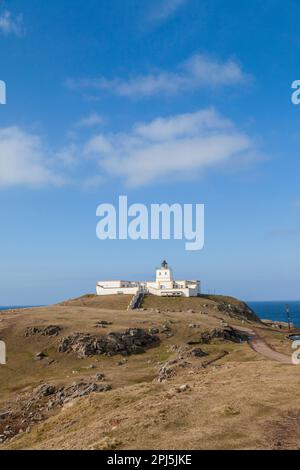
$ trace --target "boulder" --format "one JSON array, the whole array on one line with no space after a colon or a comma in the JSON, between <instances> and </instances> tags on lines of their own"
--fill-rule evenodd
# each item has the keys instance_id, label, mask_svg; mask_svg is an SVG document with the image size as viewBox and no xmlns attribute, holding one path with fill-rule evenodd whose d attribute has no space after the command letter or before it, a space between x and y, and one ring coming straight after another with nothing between
<instances>
[{"instance_id":1,"label":"boulder","mask_svg":"<svg viewBox=\"0 0 300 470\"><path fill-rule=\"evenodd\" d=\"M200 348L195 348L191 351L191 355L198 358L204 357L208 355L206 352L205 352Z\"/></svg>"},{"instance_id":2,"label":"boulder","mask_svg":"<svg viewBox=\"0 0 300 470\"><path fill-rule=\"evenodd\" d=\"M27 327L25 330L25 334L24 332L25 337L28 337L36 335L47 336L58 336L61 330L61 327L57 325L50 325L46 327Z\"/></svg>"},{"instance_id":3,"label":"boulder","mask_svg":"<svg viewBox=\"0 0 300 470\"><path fill-rule=\"evenodd\" d=\"M190 390L191 388L188 384L184 384L180 386L179 386L177 390L179 392L185 392Z\"/></svg>"},{"instance_id":4,"label":"boulder","mask_svg":"<svg viewBox=\"0 0 300 470\"><path fill-rule=\"evenodd\" d=\"M112 332L105 336L95 336L83 333L76 333L64 338L63 339L59 346L58 351L62 353L75 352L78 357L82 358L100 354L111 356L118 354L125 356L133 354L143 353L148 348L158 345L161 342L157 336L147 333L145 330L137 328L131 328L121 332Z\"/></svg>"},{"instance_id":5,"label":"boulder","mask_svg":"<svg viewBox=\"0 0 300 470\"><path fill-rule=\"evenodd\" d=\"M202 332L198 340L192 340L188 342L189 345L198 344L209 344L212 340L217 339L222 339L226 341L232 341L230 342L240 343L248 340L248 336L245 334L240 332L229 326L225 328L216 328L212 330Z\"/></svg>"}]
</instances>

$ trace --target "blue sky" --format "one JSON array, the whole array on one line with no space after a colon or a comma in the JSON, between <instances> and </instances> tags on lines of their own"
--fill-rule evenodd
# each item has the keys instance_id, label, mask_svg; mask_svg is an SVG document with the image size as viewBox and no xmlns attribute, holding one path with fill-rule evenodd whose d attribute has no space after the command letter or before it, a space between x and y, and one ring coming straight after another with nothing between
<instances>
[{"instance_id":1,"label":"blue sky","mask_svg":"<svg viewBox=\"0 0 300 470\"><path fill-rule=\"evenodd\" d=\"M44 304L92 291L98 278L152 279L156 265L166 257L178 278L200 278L206 291L228 294L250 300L300 299L300 227L299 150L300 107L291 105L291 82L300 78L300 37L298 24L300 5L296 0L240 0L55 0L51 2L11 0L0 0L0 78L7 84L7 104L0 107L0 305ZM182 241L101 241L96 238L96 206L103 202L116 203L120 194L127 194L130 203L205 203L205 248L198 252L186 252Z\"/></svg>"}]
</instances>

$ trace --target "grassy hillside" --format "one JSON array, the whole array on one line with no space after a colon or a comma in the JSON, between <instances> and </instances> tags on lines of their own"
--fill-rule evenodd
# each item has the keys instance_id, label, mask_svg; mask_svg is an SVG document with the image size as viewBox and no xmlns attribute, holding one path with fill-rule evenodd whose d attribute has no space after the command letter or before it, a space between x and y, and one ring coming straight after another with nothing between
<instances>
[{"instance_id":1,"label":"grassy hillside","mask_svg":"<svg viewBox=\"0 0 300 470\"><path fill-rule=\"evenodd\" d=\"M184 311L193 310L196 312L203 313L213 310L226 312L233 315L253 321L261 321L245 302L239 300L232 297L217 295L203 295L196 297L173 297L169 298L165 297L159 297L152 295L146 295L142 304L141 307L147 309L159 309L167 311Z\"/></svg>"},{"instance_id":2,"label":"grassy hillside","mask_svg":"<svg viewBox=\"0 0 300 470\"><path fill-rule=\"evenodd\" d=\"M62 302L60 305L69 307L73 306L80 307L97 308L113 310L122 310L126 309L129 304L132 297L131 295L116 295L102 296L98 296L94 294L88 294L77 298Z\"/></svg>"},{"instance_id":3,"label":"grassy hillside","mask_svg":"<svg viewBox=\"0 0 300 470\"><path fill-rule=\"evenodd\" d=\"M149 296L144 301L143 310L127 312L128 298L121 296L99 297L89 295L53 306L27 310L16 313L2 312L0 316L0 338L7 343L8 365L0 367L0 440L4 432L11 432L11 436L0 444L0 449L149 449L274 448L291 448L300 436L299 426L300 404L297 398L299 380L293 366L278 363L260 355L245 342L235 342L219 335L225 330L249 327L261 332L266 342L276 350L290 354L290 342L286 339L284 331L278 332L219 307L224 304L224 298L167 299ZM111 338L110 334L131 330L134 335L135 327L159 338L159 342L142 353L125 356L118 354L111 356L100 354L80 358L76 352L59 352L59 347L65 339L77 332L97 338ZM73 395L60 405L55 402L59 394L51 394L50 388L67 392L84 384L92 384L94 388L79 399ZM48 325L60 326L57 336L45 336ZM227 303L242 308L244 304L227 298ZM36 357L37 353L44 353L44 358ZM105 391L100 391L103 383Z\"/></svg>"}]
</instances>

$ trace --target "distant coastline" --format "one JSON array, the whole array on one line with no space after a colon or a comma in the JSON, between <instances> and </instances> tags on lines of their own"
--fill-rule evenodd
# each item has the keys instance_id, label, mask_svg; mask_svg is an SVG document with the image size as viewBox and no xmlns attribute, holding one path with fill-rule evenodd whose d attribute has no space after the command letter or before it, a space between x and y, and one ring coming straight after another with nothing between
<instances>
[{"instance_id":1,"label":"distant coastline","mask_svg":"<svg viewBox=\"0 0 300 470\"><path fill-rule=\"evenodd\" d=\"M41 307L36 305L35 306L31 305L26 305L28 306L0 306L0 311L6 310L10 310L25 309L37 307Z\"/></svg>"}]
</instances>

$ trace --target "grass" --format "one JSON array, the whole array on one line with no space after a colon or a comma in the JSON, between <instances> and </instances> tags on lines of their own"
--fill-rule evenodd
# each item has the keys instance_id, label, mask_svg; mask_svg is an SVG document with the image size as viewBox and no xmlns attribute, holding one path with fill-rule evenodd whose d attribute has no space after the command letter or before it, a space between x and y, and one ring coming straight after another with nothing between
<instances>
[{"instance_id":1,"label":"grass","mask_svg":"<svg viewBox=\"0 0 300 470\"><path fill-rule=\"evenodd\" d=\"M146 295L141 306L142 308L149 309L157 309L173 311L185 310L194 309L198 311L205 310L204 305L212 304L212 300L201 297L171 297L171 298L152 296L154 295Z\"/></svg>"},{"instance_id":2,"label":"grass","mask_svg":"<svg viewBox=\"0 0 300 470\"><path fill-rule=\"evenodd\" d=\"M119 295L99 296L91 294L88 294L75 299L72 299L68 301L62 302L61 305L66 306L72 306L88 308L106 309L115 310L125 310L129 304L132 297L131 295Z\"/></svg>"},{"instance_id":3,"label":"grass","mask_svg":"<svg viewBox=\"0 0 300 470\"><path fill-rule=\"evenodd\" d=\"M143 305L148 310L132 312L126 311L128 296L97 297L90 295L54 306L35 309L33 313L1 314L0 337L6 341L9 359L7 366L0 367L0 412L5 409L7 401L14 405L22 402L24 394L43 382L67 385L75 380L90 378L99 372L105 373L107 382L112 384L112 391L80 399L70 407L58 410L44 422L34 426L29 433L25 433L1 447L11 449L88 449L92 448L145 449L187 449L238 448L259 447L263 441L266 448L273 448L276 443L276 434L270 422L281 420L287 410L300 410L298 395L300 380L293 367L267 360L249 348L248 343L238 344L217 340L207 345L199 346L209 354L203 358L196 358L185 353L188 341L197 337L200 331L220 327L222 317L228 324L232 320L217 309L217 298L163 298L147 296ZM161 330L165 322L170 322L172 338L160 333L161 344L143 354L128 357L127 363L119 367L120 356L108 357L100 356L79 360L74 354L61 354L56 351L62 338L76 331L100 335L133 327L145 328L157 327ZM159 364L182 356L186 364L185 368L178 366L175 376L165 383L157 383ZM28 326L56 324L63 328L59 337L49 338L41 336L26 338L23 333ZM283 334L268 330L259 330L271 347L289 350L290 344ZM225 349L229 354L205 368L201 364L218 357ZM104 329L94 328L98 320L111 321L112 325ZM42 361L35 361L37 351L46 351L49 358ZM177 387L186 383L190 385L190 391L181 394L176 391ZM290 425L296 427L295 438L299 437L297 433L298 422L290 420ZM294 443L294 436L288 431L290 438L287 447ZM48 359L56 360L55 364L47 365ZM189 324L198 324L199 328L190 328ZM95 369L87 370L89 365L95 365ZM284 420L285 426L289 426L289 420ZM234 324L239 324L239 320L233 319ZM206 311L205 316L199 311Z\"/></svg>"}]
</instances>

